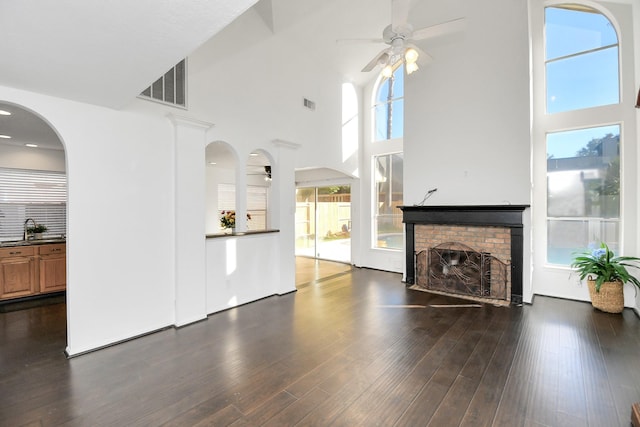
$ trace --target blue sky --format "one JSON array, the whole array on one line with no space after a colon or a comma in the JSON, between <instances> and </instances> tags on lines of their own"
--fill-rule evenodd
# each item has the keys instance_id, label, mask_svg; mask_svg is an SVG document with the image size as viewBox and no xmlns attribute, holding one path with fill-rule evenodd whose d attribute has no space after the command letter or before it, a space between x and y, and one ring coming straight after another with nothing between
<instances>
[{"instance_id":1,"label":"blue sky","mask_svg":"<svg viewBox=\"0 0 640 427\"><path fill-rule=\"evenodd\" d=\"M620 131L619 125L612 125L603 127L591 128L547 134L547 154L552 155L556 159L575 157L576 153L582 148L586 146L588 142L595 138L601 138L608 134L619 135Z\"/></svg>"},{"instance_id":2,"label":"blue sky","mask_svg":"<svg viewBox=\"0 0 640 427\"><path fill-rule=\"evenodd\" d=\"M552 113L615 103L619 102L618 65L618 41L616 32L608 19L600 14L576 11L553 7L547 7L545 14L545 47L547 66L547 112Z\"/></svg>"},{"instance_id":3,"label":"blue sky","mask_svg":"<svg viewBox=\"0 0 640 427\"><path fill-rule=\"evenodd\" d=\"M619 81L617 35L609 20L601 14L570 10L554 7L547 7L545 14L545 36L547 99L547 110L549 114L604 105L619 103ZM619 125L549 134L547 138L547 153L555 158L572 157L593 138L600 138L608 133L619 134Z\"/></svg>"}]
</instances>

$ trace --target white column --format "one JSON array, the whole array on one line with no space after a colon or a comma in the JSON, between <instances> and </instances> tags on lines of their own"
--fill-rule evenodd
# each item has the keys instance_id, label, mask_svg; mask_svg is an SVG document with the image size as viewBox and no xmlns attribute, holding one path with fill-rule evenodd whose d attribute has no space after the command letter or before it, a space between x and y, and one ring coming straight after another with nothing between
<instances>
[{"instance_id":1,"label":"white column","mask_svg":"<svg viewBox=\"0 0 640 427\"><path fill-rule=\"evenodd\" d=\"M201 320L206 318L206 273L205 222L206 207L205 203L206 185L205 162L206 132L213 124L171 114L168 116L174 125L175 137L175 246L175 326L181 326Z\"/></svg>"},{"instance_id":2,"label":"white column","mask_svg":"<svg viewBox=\"0 0 640 427\"><path fill-rule=\"evenodd\" d=\"M272 166L272 190L273 199L270 208L273 220L272 224L273 228L279 229L279 249L280 279L276 292L280 295L296 290L295 283L295 150L301 146L295 143L279 140L271 141L277 147L276 154L276 164Z\"/></svg>"}]
</instances>

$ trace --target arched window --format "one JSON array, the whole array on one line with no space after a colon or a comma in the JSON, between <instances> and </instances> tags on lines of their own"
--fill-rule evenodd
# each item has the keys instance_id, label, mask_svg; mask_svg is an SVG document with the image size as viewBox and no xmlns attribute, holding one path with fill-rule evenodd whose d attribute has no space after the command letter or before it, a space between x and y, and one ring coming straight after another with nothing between
<instances>
[{"instance_id":1,"label":"arched window","mask_svg":"<svg viewBox=\"0 0 640 427\"><path fill-rule=\"evenodd\" d=\"M619 43L614 25L603 13L586 5L574 4L554 4L544 8L544 59L545 111L539 120L546 148L546 264L564 266L570 264L575 253L591 244L607 243L618 254L620 249L621 176L620 171L620 150L623 116L619 110L620 96Z\"/></svg>"},{"instance_id":2,"label":"arched window","mask_svg":"<svg viewBox=\"0 0 640 427\"><path fill-rule=\"evenodd\" d=\"M372 248L399 250L403 250L403 228L401 212L397 207L403 205L403 161L404 93L404 66L401 61L389 77L382 76L374 89L373 110L373 140L376 144L371 144L368 148L372 158L371 166L372 202Z\"/></svg>"},{"instance_id":3,"label":"arched window","mask_svg":"<svg viewBox=\"0 0 640 427\"><path fill-rule=\"evenodd\" d=\"M572 4L562 4L546 7L545 14L546 109L548 113L554 113L606 105L619 103L619 50L617 33L609 19L598 11L587 6Z\"/></svg>"},{"instance_id":4,"label":"arched window","mask_svg":"<svg viewBox=\"0 0 640 427\"><path fill-rule=\"evenodd\" d=\"M401 61L400 65L395 69L390 77L382 79L379 83L376 92L373 109L374 123L374 130L373 141L380 141L394 139L403 137L404 111L404 66Z\"/></svg>"}]
</instances>

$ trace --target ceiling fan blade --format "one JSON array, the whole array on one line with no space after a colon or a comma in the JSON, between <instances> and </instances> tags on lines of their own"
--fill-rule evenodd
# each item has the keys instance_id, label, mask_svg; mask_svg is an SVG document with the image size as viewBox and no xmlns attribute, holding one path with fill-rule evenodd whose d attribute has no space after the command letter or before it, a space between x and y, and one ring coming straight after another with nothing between
<instances>
[{"instance_id":1,"label":"ceiling fan blade","mask_svg":"<svg viewBox=\"0 0 640 427\"><path fill-rule=\"evenodd\" d=\"M401 32L403 28L407 25L409 9L411 0L391 0L391 17L392 15L391 27L394 32Z\"/></svg>"},{"instance_id":2,"label":"ceiling fan blade","mask_svg":"<svg viewBox=\"0 0 640 427\"><path fill-rule=\"evenodd\" d=\"M378 65L380 60L386 55L388 56L388 49L384 49L373 58L362 70L362 72L368 72L372 70Z\"/></svg>"},{"instance_id":3,"label":"ceiling fan blade","mask_svg":"<svg viewBox=\"0 0 640 427\"><path fill-rule=\"evenodd\" d=\"M431 26L420 29L414 31L411 38L413 40L421 40L438 37L444 35L462 31L466 28L466 18L459 18L453 20Z\"/></svg>"},{"instance_id":4,"label":"ceiling fan blade","mask_svg":"<svg viewBox=\"0 0 640 427\"><path fill-rule=\"evenodd\" d=\"M338 44L346 44L367 43L384 43L384 40L381 38L346 38L344 39L340 39L336 40L337 45Z\"/></svg>"}]
</instances>

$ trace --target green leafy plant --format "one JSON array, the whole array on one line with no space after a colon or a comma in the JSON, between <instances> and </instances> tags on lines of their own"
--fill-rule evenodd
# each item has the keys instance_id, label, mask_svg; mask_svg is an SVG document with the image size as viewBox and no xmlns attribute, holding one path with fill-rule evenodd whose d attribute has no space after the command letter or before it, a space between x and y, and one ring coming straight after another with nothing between
<instances>
[{"instance_id":1,"label":"green leafy plant","mask_svg":"<svg viewBox=\"0 0 640 427\"><path fill-rule=\"evenodd\" d=\"M598 293L603 282L611 282L618 281L623 284L629 282L640 289L640 281L628 272L627 267L640 268L640 258L625 256L616 256L605 243L601 243L600 247L592 250L583 252L575 257L571 267L577 269L581 280L588 278L595 281L595 288ZM595 279L590 278L593 275Z\"/></svg>"},{"instance_id":2,"label":"green leafy plant","mask_svg":"<svg viewBox=\"0 0 640 427\"><path fill-rule=\"evenodd\" d=\"M31 227L27 227L27 229L26 231L31 234L36 233L42 233L47 231L48 229L45 225L41 224L35 224L37 225Z\"/></svg>"}]
</instances>

